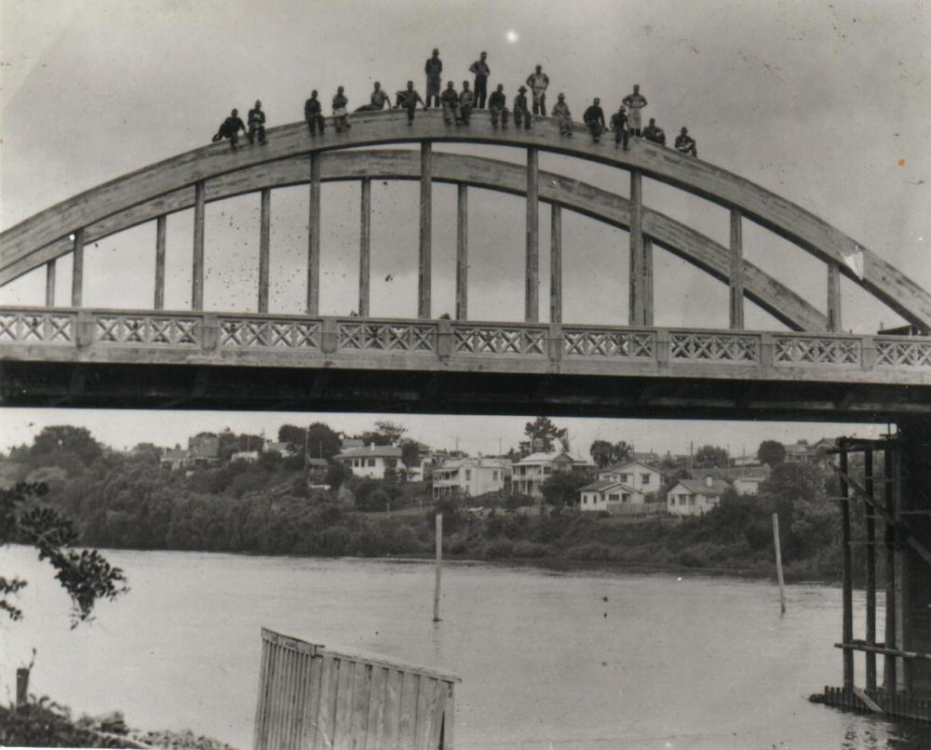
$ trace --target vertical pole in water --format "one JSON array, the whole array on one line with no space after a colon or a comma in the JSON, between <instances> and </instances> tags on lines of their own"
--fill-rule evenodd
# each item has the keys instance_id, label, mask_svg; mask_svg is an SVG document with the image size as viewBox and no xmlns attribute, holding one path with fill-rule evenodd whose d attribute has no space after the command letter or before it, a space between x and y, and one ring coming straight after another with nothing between
<instances>
[{"instance_id":1,"label":"vertical pole in water","mask_svg":"<svg viewBox=\"0 0 931 750\"><path fill-rule=\"evenodd\" d=\"M886 567L885 594L885 643L887 649L895 649L897 645L896 629L895 556L895 526L891 523L886 521L885 530ZM888 445L884 452L883 470L884 480L885 508L889 518L895 518L895 498L893 482L893 463L896 454ZM884 683L887 696L895 696L897 689L897 665L895 656L888 654L884 658Z\"/></svg>"},{"instance_id":2,"label":"vertical pole in water","mask_svg":"<svg viewBox=\"0 0 931 750\"><path fill-rule=\"evenodd\" d=\"M849 694L854 688L854 653L849 647L853 639L852 598L852 575L850 510L849 505L849 490L846 478L848 470L848 455L845 448L840 454L840 469L842 473L840 480L840 498L842 518L843 586L842 600L843 604L842 623L843 663L843 683L845 691Z\"/></svg>"},{"instance_id":3,"label":"vertical pole in water","mask_svg":"<svg viewBox=\"0 0 931 750\"><path fill-rule=\"evenodd\" d=\"M436 548L435 577L434 603L433 610L433 622L440 622L440 612L439 610L440 604L442 558L443 524L443 518L442 514L437 514L435 524Z\"/></svg>"},{"instance_id":4,"label":"vertical pole in water","mask_svg":"<svg viewBox=\"0 0 931 750\"><path fill-rule=\"evenodd\" d=\"M872 504L864 503L866 542L866 643L874 646L876 642L876 569L875 546L876 541L875 524L875 512ZM864 468L865 490L870 499L875 501L874 494L873 451L871 447L866 447L864 454ZM865 655L866 673L866 691L874 695L876 691L876 654L868 651Z\"/></svg>"},{"instance_id":5,"label":"vertical pole in water","mask_svg":"<svg viewBox=\"0 0 931 750\"><path fill-rule=\"evenodd\" d=\"M780 602L782 615L786 612L785 595L785 589L781 553L781 548L779 528L779 519L777 513L773 513L773 528L777 575L780 591Z\"/></svg>"}]
</instances>

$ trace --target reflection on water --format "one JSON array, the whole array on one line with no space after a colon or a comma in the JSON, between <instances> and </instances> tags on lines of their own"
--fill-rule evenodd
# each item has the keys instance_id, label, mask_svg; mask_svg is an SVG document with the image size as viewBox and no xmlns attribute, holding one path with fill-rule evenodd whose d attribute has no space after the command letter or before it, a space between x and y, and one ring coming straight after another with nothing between
<instances>
[{"instance_id":1,"label":"reflection on water","mask_svg":"<svg viewBox=\"0 0 931 750\"><path fill-rule=\"evenodd\" d=\"M457 748L482 748L843 748L931 748L931 730L846 714L807 702L807 695L840 680L841 653L832 647L840 630L840 590L817 586L791 586L788 591L788 614L780 618L777 592L769 583L613 573L561 573L453 563L445 569L441 624L432 623L433 570L428 564L177 553L110 552L109 557L128 572L133 591L120 602L102 605L96 623L69 632L66 600L48 572L23 548L0 549L0 571L25 575L31 581L23 600L27 620L0 631L0 685L11 699L13 670L35 644L39 651L32 687L84 713L123 709L131 724L144 728L192 728L246 748L251 742L262 625L326 645L455 671L464 678L457 690Z\"/></svg>"}]
</instances>

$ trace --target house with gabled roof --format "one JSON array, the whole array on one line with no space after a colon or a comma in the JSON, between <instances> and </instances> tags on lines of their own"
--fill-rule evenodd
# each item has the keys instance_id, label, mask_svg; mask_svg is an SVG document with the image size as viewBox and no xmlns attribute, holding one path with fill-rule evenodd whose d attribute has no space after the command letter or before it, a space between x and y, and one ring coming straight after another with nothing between
<instances>
[{"instance_id":1,"label":"house with gabled roof","mask_svg":"<svg viewBox=\"0 0 931 750\"><path fill-rule=\"evenodd\" d=\"M673 486L667 494L667 511L674 515L685 516L694 516L701 515L719 506L723 494L732 486L726 481L715 477L709 474L700 479L682 479Z\"/></svg>"},{"instance_id":2,"label":"house with gabled roof","mask_svg":"<svg viewBox=\"0 0 931 750\"><path fill-rule=\"evenodd\" d=\"M534 453L513 464L512 475L512 489L514 493L527 495L542 499L542 485L552 475L558 473L590 472L594 467L593 463L578 455L565 450L560 450L548 453L542 452Z\"/></svg>"},{"instance_id":3,"label":"house with gabled roof","mask_svg":"<svg viewBox=\"0 0 931 750\"><path fill-rule=\"evenodd\" d=\"M643 506L646 501L644 494L627 485L611 480L601 480L585 486L580 491L580 511L585 512L594 512L605 511L618 513L635 506Z\"/></svg>"},{"instance_id":4,"label":"house with gabled roof","mask_svg":"<svg viewBox=\"0 0 931 750\"><path fill-rule=\"evenodd\" d=\"M336 456L335 459L342 462L350 468L354 475L368 478L383 479L386 471L390 469L395 470L401 466L402 449L397 446L377 446L373 444L364 447L345 450Z\"/></svg>"},{"instance_id":5,"label":"house with gabled roof","mask_svg":"<svg viewBox=\"0 0 931 750\"><path fill-rule=\"evenodd\" d=\"M598 471L598 481L614 481L628 486L645 495L652 492L658 492L663 482L663 473L651 465L639 460L627 460Z\"/></svg>"}]
</instances>

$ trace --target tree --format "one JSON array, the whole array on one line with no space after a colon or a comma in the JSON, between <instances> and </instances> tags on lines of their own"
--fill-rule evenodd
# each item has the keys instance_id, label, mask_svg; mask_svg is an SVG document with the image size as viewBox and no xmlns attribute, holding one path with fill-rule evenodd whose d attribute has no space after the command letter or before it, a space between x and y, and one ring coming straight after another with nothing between
<instances>
[{"instance_id":1,"label":"tree","mask_svg":"<svg viewBox=\"0 0 931 750\"><path fill-rule=\"evenodd\" d=\"M552 474L543 484L541 488L545 501L551 505L556 506L577 505L580 498L580 489L591 482L591 478L584 474L572 472L570 473L560 473Z\"/></svg>"},{"instance_id":2,"label":"tree","mask_svg":"<svg viewBox=\"0 0 931 750\"><path fill-rule=\"evenodd\" d=\"M613 447L612 461L618 463L627 461L633 458L633 447L624 441L618 441Z\"/></svg>"},{"instance_id":3,"label":"tree","mask_svg":"<svg viewBox=\"0 0 931 750\"><path fill-rule=\"evenodd\" d=\"M0 491L0 547L9 544L23 544L35 547L38 551L40 560L47 561L58 571L56 577L73 602L72 628L92 618L94 606L99 599L114 599L128 590L127 581L121 569L113 567L95 550L76 550L71 548L78 538L72 522L52 509L32 505L29 501L44 496L47 491L44 485L19 483L14 488ZM15 622L23 618L23 612L14 602L15 596L28 584L24 579L0 577L0 610Z\"/></svg>"},{"instance_id":4,"label":"tree","mask_svg":"<svg viewBox=\"0 0 931 750\"><path fill-rule=\"evenodd\" d=\"M607 441L598 439L594 441L590 448L590 455L598 468L603 469L610 465L613 461L613 447L611 443Z\"/></svg>"},{"instance_id":5,"label":"tree","mask_svg":"<svg viewBox=\"0 0 931 750\"><path fill-rule=\"evenodd\" d=\"M529 438L531 452L539 450L546 452L552 452L555 447L555 440L562 433L548 417L538 417L535 421L526 423L524 432Z\"/></svg>"},{"instance_id":6,"label":"tree","mask_svg":"<svg viewBox=\"0 0 931 750\"><path fill-rule=\"evenodd\" d=\"M352 470L344 463L340 461L331 462L327 470L325 482L334 491L338 490L341 485L349 480L353 475Z\"/></svg>"},{"instance_id":7,"label":"tree","mask_svg":"<svg viewBox=\"0 0 931 750\"><path fill-rule=\"evenodd\" d=\"M757 452L757 457L760 463L767 464L772 467L782 464L785 460L786 453L784 445L778 441L770 440L764 440L761 443Z\"/></svg>"},{"instance_id":8,"label":"tree","mask_svg":"<svg viewBox=\"0 0 931 750\"><path fill-rule=\"evenodd\" d=\"M401 453L401 460L404 465L409 468L417 466L420 462L420 453L419 442L412 440L406 439L401 442L402 455Z\"/></svg>"},{"instance_id":9,"label":"tree","mask_svg":"<svg viewBox=\"0 0 931 750\"><path fill-rule=\"evenodd\" d=\"M727 468L729 461L728 452L723 448L709 444L700 447L693 457L693 464L695 468Z\"/></svg>"},{"instance_id":10,"label":"tree","mask_svg":"<svg viewBox=\"0 0 931 750\"><path fill-rule=\"evenodd\" d=\"M383 420L375 422L375 430L365 431L360 437L366 445L372 444L381 446L386 445L394 445L398 443L406 432L406 428L389 421Z\"/></svg>"}]
</instances>

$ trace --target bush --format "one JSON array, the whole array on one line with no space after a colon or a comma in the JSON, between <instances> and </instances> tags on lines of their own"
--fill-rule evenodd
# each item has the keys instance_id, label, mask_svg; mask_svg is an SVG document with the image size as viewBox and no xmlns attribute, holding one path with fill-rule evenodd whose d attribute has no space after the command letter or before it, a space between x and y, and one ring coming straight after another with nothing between
<instances>
[{"instance_id":1,"label":"bush","mask_svg":"<svg viewBox=\"0 0 931 750\"><path fill-rule=\"evenodd\" d=\"M506 559L514 556L514 546L513 542L506 538L504 539L497 539L486 544L484 550L484 556L489 559Z\"/></svg>"}]
</instances>

